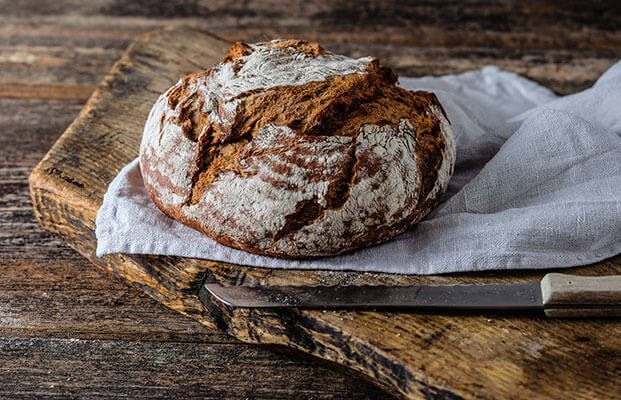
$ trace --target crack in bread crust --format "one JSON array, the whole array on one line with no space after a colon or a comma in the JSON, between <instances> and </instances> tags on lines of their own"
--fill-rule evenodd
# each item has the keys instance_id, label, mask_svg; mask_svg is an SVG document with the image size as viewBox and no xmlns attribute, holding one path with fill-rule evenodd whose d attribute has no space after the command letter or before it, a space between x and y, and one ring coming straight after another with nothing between
<instances>
[{"instance_id":1,"label":"crack in bread crust","mask_svg":"<svg viewBox=\"0 0 621 400\"><path fill-rule=\"evenodd\" d=\"M389 68L382 67L376 59L365 58L354 60L327 52L316 43L294 40L280 40L254 45L236 42L222 62L209 70L185 76L165 94L167 108L158 118L159 145L167 131L177 125L187 141L181 152L193 151L193 160L184 202L173 205L155 201L167 214L225 244L260 254L299 258L333 254L385 240L405 230L430 210L446 187L454 161L454 144L444 110L434 94L422 91L413 92L396 87L397 77ZM302 235L318 235L312 230L333 222L339 226L340 232L326 234L326 244L299 244ZM290 79L277 74L283 63L317 69ZM147 177L144 184L154 200L163 189ZM352 189L370 185L368 196ZM157 152L156 148L145 145L145 154ZM265 64L268 78L257 75ZM145 158L141 147L141 164L152 165ZM395 193L374 193L388 188ZM363 144L362 153L357 154L358 144ZM357 172L360 165L364 166L362 175ZM230 193L242 190L237 198ZM384 175L390 185L380 181ZM383 195L390 204L382 204Z\"/></svg>"},{"instance_id":2,"label":"crack in bread crust","mask_svg":"<svg viewBox=\"0 0 621 400\"><path fill-rule=\"evenodd\" d=\"M217 124L210 123L206 113L199 112L205 100L199 92L190 92L188 82L195 81L201 73L186 76L179 97L183 100L174 99L180 110L177 120L190 140L196 141L201 130L207 129L206 133L201 136L191 192L186 204L197 204L204 191L219 173L228 169L238 172L235 161L226 162L218 159L219 147L236 143L242 145L254 138L259 129L268 124L291 127L298 135L345 136L357 136L363 124L386 125L396 128L401 118L408 118L418 129L417 134L423 138L416 150L418 156L425 160L422 172L429 177L422 180L421 194L428 193L435 182L437 168L442 159L443 143L437 131L439 125L436 116L425 114L425 107L431 102L437 102L433 94L425 92L411 92L394 86L397 78L389 69L380 67L376 59L368 63L366 73L329 77L324 81L308 83L304 85L267 88L243 92L233 98L239 100L234 121L225 139L215 135L204 136L218 129ZM225 58L234 62L239 59L230 55ZM235 46L232 53L237 54L240 50Z\"/></svg>"},{"instance_id":3,"label":"crack in bread crust","mask_svg":"<svg viewBox=\"0 0 621 400\"><path fill-rule=\"evenodd\" d=\"M323 207L316 198L309 200L303 200L297 204L295 212L285 217L286 223L273 237L275 242L292 233L299 231L300 229L313 223L324 217L326 210L336 210L342 208L349 197L351 187L356 177L356 167L359 161L356 155L355 141L350 147L335 179L329 183L325 196L325 204Z\"/></svg>"}]
</instances>

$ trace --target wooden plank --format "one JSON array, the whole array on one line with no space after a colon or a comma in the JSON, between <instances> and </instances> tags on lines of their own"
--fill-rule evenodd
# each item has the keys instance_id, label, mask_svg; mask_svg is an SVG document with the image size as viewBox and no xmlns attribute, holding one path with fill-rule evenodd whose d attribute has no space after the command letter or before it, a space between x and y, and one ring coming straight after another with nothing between
<instances>
[{"instance_id":1,"label":"wooden plank","mask_svg":"<svg viewBox=\"0 0 621 400\"><path fill-rule=\"evenodd\" d=\"M523 75L551 89L561 95L571 94L591 87L595 80L618 60L619 52L614 51L539 49L526 49L518 51L507 48L491 48L457 47L451 48L380 45L366 46L345 44L329 46L331 50L355 57L372 54L391 67L401 76L439 75L454 74L481 68L486 65L495 65L506 70Z\"/></svg>"},{"instance_id":2,"label":"wooden plank","mask_svg":"<svg viewBox=\"0 0 621 400\"><path fill-rule=\"evenodd\" d=\"M571 393L574 398L605 398L621 389L621 382L616 378L621 352L621 323L613 320L549 320L541 315L530 313L495 314L340 312L285 310L277 312L266 310L232 310L215 301L202 305L196 294L206 274L223 284L354 284L391 283L396 284L518 282L542 278L544 271L512 271L431 276L411 276L347 272L272 270L175 257L112 255L101 258L95 257L94 219L107 185L123 166L137 155L143 122L155 98L182 74L212 65L223 56L229 44L206 34L190 30L170 29L143 37L132 46L95 93L78 117L31 175L31 191L37 216L44 227L58 235L97 265L128 281L169 307L247 342L284 345L345 366L368 376L373 382L406 398L440 397L455 398L553 398ZM594 266L571 269L565 272L588 275L620 273L621 257ZM433 64L433 60L420 59Z\"/></svg>"},{"instance_id":3,"label":"wooden plank","mask_svg":"<svg viewBox=\"0 0 621 400\"><path fill-rule=\"evenodd\" d=\"M21 82L0 83L0 97L5 98L27 98L50 99L68 99L72 100L75 99L84 100L88 99L94 90L94 86L86 85L71 85L58 83L38 84L25 84Z\"/></svg>"},{"instance_id":4,"label":"wooden plank","mask_svg":"<svg viewBox=\"0 0 621 400\"><path fill-rule=\"evenodd\" d=\"M293 398L316 399L337 399L346 398L387 400L391 397L347 375L340 375L326 366L316 365L313 361L293 359L285 355L274 354L269 359L264 356L265 350L247 345L182 343L176 342L122 342L102 340L15 338L4 338L0 343L0 397L27 399L56 398L96 398L117 399L138 398L161 399L181 398L222 399L289 399Z\"/></svg>"},{"instance_id":5,"label":"wooden plank","mask_svg":"<svg viewBox=\"0 0 621 400\"><path fill-rule=\"evenodd\" d=\"M108 48L113 45L113 41L107 39L97 43L92 43L90 47L33 46L24 44L22 40L12 37L10 45L0 46L0 67L3 72L0 78L0 84L19 84L27 89L29 85L53 85L49 89L55 89L59 92L63 91L61 85L76 86L93 86L97 85L109 70L113 62L119 58L128 43L123 43L121 48Z\"/></svg>"},{"instance_id":6,"label":"wooden plank","mask_svg":"<svg viewBox=\"0 0 621 400\"><path fill-rule=\"evenodd\" d=\"M171 310L163 310L159 304L145 294L130 288L123 282L113 279L92 267L87 260L81 258L46 233L36 231L37 246L19 245L20 237L14 233L15 229L2 222L10 220L12 225L27 229L27 237L38 229L34 221L27 223L0 210L0 228L4 233L0 238L0 244L3 248L0 260L0 273L4 278L0 284L0 337L75 338L115 340L130 340L229 343L237 343L234 339L183 318ZM35 219L28 211L28 219ZM15 244L10 245L8 235ZM20 258L20 252L27 257Z\"/></svg>"},{"instance_id":7,"label":"wooden plank","mask_svg":"<svg viewBox=\"0 0 621 400\"><path fill-rule=\"evenodd\" d=\"M98 83L111 66L111 60L119 57L135 35L169 24L196 26L206 26L204 20L152 20L144 18L118 18L88 17L76 19L63 16L55 17L36 17L26 20L4 19L0 15L0 66L4 73L0 77L0 96L37 98L66 97L84 98L90 86ZM486 46L465 40L448 47L440 46L442 39L431 45L414 41L396 44L386 40L364 40L345 32L331 38L311 31L296 33L300 37L319 40L328 49L355 57L372 54L404 76L437 75L462 72L492 63L535 80L561 94L573 93L591 86L595 80L618 59L619 50L611 39L606 49L589 48L579 49L563 47L554 49L531 47L522 48L518 51L510 46ZM281 32L249 34L245 30L241 36L239 30L230 33L222 32L218 33L232 40L263 40L286 34ZM63 84L71 85L63 91ZM445 34L437 33L436 39Z\"/></svg>"},{"instance_id":8,"label":"wooden plank","mask_svg":"<svg viewBox=\"0 0 621 400\"><path fill-rule=\"evenodd\" d=\"M504 47L512 48L619 49L621 45L621 33L618 29L621 19L618 1L611 0L594 2L576 1L561 7L554 1L527 0L518 3L500 0L484 2L464 1L403 2L395 0L370 0L357 2L335 1L330 2L297 0L289 2L265 0L251 0L237 3L203 0L192 1L178 0L165 2L101 0L86 3L64 0L46 4L33 0L15 2L3 0L0 5L5 15L32 20L42 16L66 16L66 25L89 24L92 20L104 16L120 16L138 26L157 19L183 20L183 26L207 29L227 39L255 40L262 37L293 36L328 42L386 43L395 45ZM117 25L111 24L108 35L114 34ZM14 27L16 37L26 33ZM82 34L91 35L90 31L82 29Z\"/></svg>"}]
</instances>

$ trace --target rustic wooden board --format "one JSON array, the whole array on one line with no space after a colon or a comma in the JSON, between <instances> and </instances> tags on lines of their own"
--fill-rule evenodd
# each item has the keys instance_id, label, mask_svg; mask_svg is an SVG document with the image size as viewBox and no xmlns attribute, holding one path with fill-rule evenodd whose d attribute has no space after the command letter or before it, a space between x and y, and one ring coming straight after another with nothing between
<instances>
[{"instance_id":1,"label":"rustic wooden board","mask_svg":"<svg viewBox=\"0 0 621 400\"><path fill-rule=\"evenodd\" d=\"M285 354L276 354L269 360L263 356L263 349L247 344L212 345L208 343L145 341L126 342L85 339L45 339L36 338L11 338L0 342L0 351L2 355L0 399L64 399L68 398L93 399L193 399L209 400L236 399L288 400L293 398L310 399L333 399L358 398L378 400L391 400L390 396L373 387L368 388L347 375L339 376L324 366L319 368L310 360L297 361ZM214 380L204 379L210 376L218 376L223 379ZM321 374L332 377L329 383ZM325 386L331 384L328 394ZM283 381L275 386L273 381ZM310 373L314 368L319 371Z\"/></svg>"},{"instance_id":2,"label":"rustic wooden board","mask_svg":"<svg viewBox=\"0 0 621 400\"><path fill-rule=\"evenodd\" d=\"M108 184L125 164L137 156L143 123L155 98L183 74L209 67L222 58L230 44L205 33L181 29L170 29L145 35L135 42L96 91L80 114L30 176L31 192L36 214L43 227L55 233L95 264L130 282L170 308L247 342L284 345L345 366L363 374L379 386L404 398L550 398L570 394L575 398L607 398L621 390L621 323L612 319L550 320L536 313L475 313L467 315L455 313L387 313L379 312L234 310L213 300L205 307L197 297L200 285L207 275L225 285L258 284L358 284L391 283L397 284L518 282L541 278L544 272L525 271L460 274L437 276L411 276L349 272L272 270L175 257L124 255L95 256L94 220ZM621 273L621 256L595 265L565 271L587 275ZM419 63L434 65L435 60L422 58Z\"/></svg>"}]
</instances>

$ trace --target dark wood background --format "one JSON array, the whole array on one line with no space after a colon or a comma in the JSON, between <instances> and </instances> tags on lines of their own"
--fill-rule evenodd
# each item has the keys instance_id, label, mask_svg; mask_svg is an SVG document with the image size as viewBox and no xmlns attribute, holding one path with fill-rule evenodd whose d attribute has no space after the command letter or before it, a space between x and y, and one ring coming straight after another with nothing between
<instances>
[{"instance_id":1,"label":"dark wood background","mask_svg":"<svg viewBox=\"0 0 621 400\"><path fill-rule=\"evenodd\" d=\"M26 180L31 170L78 113L91 92L136 35L168 25L182 25L208 30L228 40L264 40L276 37L296 37L320 41L327 48L353 56L374 55L403 75L452 73L492 63L526 75L565 95L587 87L621 55L621 8L618 1L566 2L557 7L553 1L493 2L430 1L426 2L368 1L353 2L281 1L172 1L162 2L110 0L0 1L0 225L0 367L0 397L15 398L93 397L206 398L390 398L374 387L330 365L276 349L248 345L216 333L164 307L137 290L98 269L38 226L32 211ZM435 59L434 69L420 67L423 58Z\"/></svg>"}]
</instances>

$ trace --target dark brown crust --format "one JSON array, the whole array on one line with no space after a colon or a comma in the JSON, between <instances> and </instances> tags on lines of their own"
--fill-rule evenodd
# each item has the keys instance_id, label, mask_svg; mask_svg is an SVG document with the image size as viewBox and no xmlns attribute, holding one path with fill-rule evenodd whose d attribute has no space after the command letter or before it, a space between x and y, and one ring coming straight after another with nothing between
<instances>
[{"instance_id":1,"label":"dark brown crust","mask_svg":"<svg viewBox=\"0 0 621 400\"><path fill-rule=\"evenodd\" d=\"M251 54L252 50L248 45L242 42L236 42L230 50L226 57L223 59L223 63L234 63L233 68L236 72L240 70L245 62L241 58L250 54Z\"/></svg>"},{"instance_id":2,"label":"dark brown crust","mask_svg":"<svg viewBox=\"0 0 621 400\"><path fill-rule=\"evenodd\" d=\"M309 57L326 54L326 52L318 43L314 42L309 42L301 40L290 39L288 40L283 40L268 42L266 44L268 47L284 49L287 48L293 48L300 51L304 53Z\"/></svg>"},{"instance_id":3,"label":"dark brown crust","mask_svg":"<svg viewBox=\"0 0 621 400\"><path fill-rule=\"evenodd\" d=\"M188 91L189 85L205 72L185 76L183 84L170 95L169 104L180 104L181 111L177 121L182 127L187 137L196 141L199 133L207 126L210 134L203 136L195 163L196 167L191 194L185 204L195 204L202 196L203 192L219 173L228 169L238 171L239 151L223 159L218 157L219 148L229 143L246 143L255 136L260 128L268 124L290 127L301 135L342 136L357 136L363 124L390 125L397 129L400 119L408 119L417 132L417 142L416 151L423 175L419 194L424 196L433 188L442 159L444 144L439 131L439 122L435 116L427 112L429 105L441 107L434 94L422 91L412 92L395 86L397 79L389 68L380 67L377 59L367 64L367 73L335 76L320 82L311 82L305 85L277 87L245 92L236 97L240 100L233 124L229 127L210 123L205 114L197 113L204 101L201 96ZM247 54L249 47L236 43L225 60L235 61L238 54ZM300 46L301 41L284 41Z\"/></svg>"},{"instance_id":4,"label":"dark brown crust","mask_svg":"<svg viewBox=\"0 0 621 400\"><path fill-rule=\"evenodd\" d=\"M438 119L431 110L432 105L445 112L434 94L422 91L412 92L395 86L397 78L389 68L381 67L376 59L367 64L365 73L334 76L322 81L296 86L282 86L244 92L236 97L239 101L234 119L227 124L216 124L209 121L206 114L200 112L204 101L201 95L188 89L200 77L208 79L211 70L184 76L182 83L168 92L168 105L180 111L175 122L182 126L184 135L198 144L191 189L184 205L193 205L199 202L204 192L220 173L228 170L243 176L239 163L247 156L245 149L264 125L288 126L301 136L344 136L357 137L363 124L388 125L397 128L401 120L408 119L416 134L415 154L421 176L416 206L410 216L389 226L379 226L347 243L347 249L379 243L409 228L431 209L441 194L426 199L436 183L438 170L442 164L445 145ZM352 144L338 174L330 183L326 197L327 205L322 207L316 199L300 202L293 213L286 218L286 224L272 236L275 242L322 218L326 209L340 209L346 202L351 188L356 182L356 165L367 160L358 160ZM147 188L156 205L166 214L226 245L258 254L288 258L292 256L273 249L261 249L247 243L240 243L232 238L205 231L198 222L185 217L181 209L164 207L157 199L157 195ZM295 48L310 57L326 53L318 44L295 40L286 40L269 44L275 48ZM241 66L244 57L252 52L252 47L238 41L223 61ZM292 142L288 148L296 150L296 145ZM412 210L412 203L403 205Z\"/></svg>"},{"instance_id":5,"label":"dark brown crust","mask_svg":"<svg viewBox=\"0 0 621 400\"><path fill-rule=\"evenodd\" d=\"M228 55L223 59L223 63L233 62L238 59L245 56L249 55L252 51L250 47L246 44L242 42L236 42L229 51Z\"/></svg>"}]
</instances>

